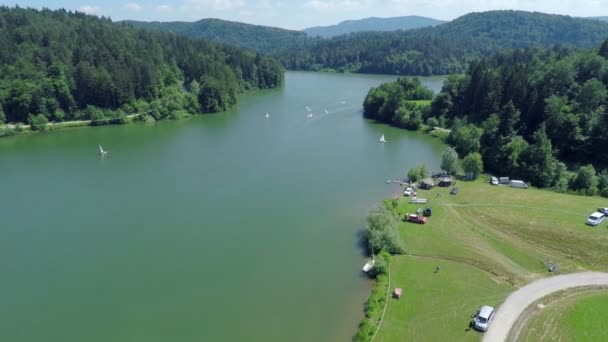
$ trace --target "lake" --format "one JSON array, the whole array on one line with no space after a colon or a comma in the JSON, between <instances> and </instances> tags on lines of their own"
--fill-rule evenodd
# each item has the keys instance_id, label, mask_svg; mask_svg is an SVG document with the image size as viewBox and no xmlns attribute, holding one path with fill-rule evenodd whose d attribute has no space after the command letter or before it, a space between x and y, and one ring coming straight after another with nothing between
<instances>
[{"instance_id":1,"label":"lake","mask_svg":"<svg viewBox=\"0 0 608 342\"><path fill-rule=\"evenodd\" d=\"M396 78L387 76L287 72L284 88L241 96L238 107L231 112L157 123L70 129L49 133L0 139L1 192L0 257L0 341L343 341L351 339L363 314L363 304L373 284L360 272L365 259L358 240L367 211L397 189L384 181L404 176L410 167L425 162L432 171L438 168L442 146L436 138L369 122L362 117L361 103L370 87ZM443 78L427 78L423 82L438 92ZM104 159L97 155L98 143L110 152ZM377 142L383 133L389 143ZM309 119L307 105L314 115Z\"/></svg>"}]
</instances>

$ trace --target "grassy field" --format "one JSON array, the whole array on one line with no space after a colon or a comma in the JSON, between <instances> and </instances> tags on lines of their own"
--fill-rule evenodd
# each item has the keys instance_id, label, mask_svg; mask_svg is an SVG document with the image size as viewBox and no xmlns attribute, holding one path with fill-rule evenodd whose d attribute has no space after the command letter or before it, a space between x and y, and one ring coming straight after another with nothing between
<instances>
[{"instance_id":1,"label":"grassy field","mask_svg":"<svg viewBox=\"0 0 608 342\"><path fill-rule=\"evenodd\" d=\"M605 328L608 315L608 291L604 290L602 291L592 291L564 297L553 302L533 316L520 336L520 341L608 341L608 332Z\"/></svg>"},{"instance_id":2,"label":"grassy field","mask_svg":"<svg viewBox=\"0 0 608 342\"><path fill-rule=\"evenodd\" d=\"M405 295L402 299L389 301L386 317L378 336L379 341L413 340L420 341L448 340L453 341L480 340L481 334L466 330L470 316L477 307L486 304L496 306L518 287L549 274L542 262L556 262L564 273L586 270L608 270L608 231L606 223L596 228L584 225L586 217L599 206L608 206L608 199L575 196L534 189L515 189L505 186L489 186L483 179L473 182L457 181L460 192L456 196L449 195L449 188L435 188L429 191L419 191L419 197L428 198L434 214L425 225L400 222L399 230L408 247L408 255L393 258L391 269L391 287L403 287ZM395 211L401 216L422 206L409 204L407 198L401 198ZM433 273L437 264L442 268L438 274Z\"/></svg>"}]
</instances>

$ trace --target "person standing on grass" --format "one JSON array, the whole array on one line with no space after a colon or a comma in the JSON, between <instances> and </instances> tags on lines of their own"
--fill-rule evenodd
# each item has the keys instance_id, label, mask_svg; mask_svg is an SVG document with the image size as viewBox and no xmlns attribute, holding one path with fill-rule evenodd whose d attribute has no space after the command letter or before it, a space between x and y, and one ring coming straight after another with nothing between
<instances>
[{"instance_id":1,"label":"person standing on grass","mask_svg":"<svg viewBox=\"0 0 608 342\"><path fill-rule=\"evenodd\" d=\"M437 274L440 270L440 266L436 266L435 274L436 272Z\"/></svg>"}]
</instances>

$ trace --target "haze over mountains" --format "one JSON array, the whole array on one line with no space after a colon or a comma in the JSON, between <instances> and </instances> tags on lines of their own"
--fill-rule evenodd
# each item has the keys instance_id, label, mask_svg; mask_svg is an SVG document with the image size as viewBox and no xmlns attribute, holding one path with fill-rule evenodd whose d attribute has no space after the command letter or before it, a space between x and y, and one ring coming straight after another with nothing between
<instances>
[{"instance_id":1,"label":"haze over mountains","mask_svg":"<svg viewBox=\"0 0 608 342\"><path fill-rule=\"evenodd\" d=\"M590 48L599 46L608 36L608 22L541 13L509 10L471 13L442 24L433 19L416 17L402 17L401 24L405 22L432 25L415 29L386 32L376 31L354 32L329 38L313 37L304 32L212 19L206 19L191 23L178 22L162 23L129 22L136 26L172 32L193 37L208 39L244 48L275 57L288 69L295 70L356 72L407 75L438 75L464 72L471 61L506 49L525 48L551 48L557 45L568 48ZM350 28L346 30L370 28L369 23L377 20L376 29L388 29L391 18L376 18L349 22ZM329 28L345 27L345 23ZM322 34L332 35L329 30Z\"/></svg>"},{"instance_id":2,"label":"haze over mountains","mask_svg":"<svg viewBox=\"0 0 608 342\"><path fill-rule=\"evenodd\" d=\"M336 25L312 27L302 30L311 36L318 36L326 38L357 32L372 31L388 31L407 30L425 27L436 26L446 22L441 20L426 17L414 16L405 16L401 17L382 18L372 17L359 20L350 20L344 21Z\"/></svg>"}]
</instances>

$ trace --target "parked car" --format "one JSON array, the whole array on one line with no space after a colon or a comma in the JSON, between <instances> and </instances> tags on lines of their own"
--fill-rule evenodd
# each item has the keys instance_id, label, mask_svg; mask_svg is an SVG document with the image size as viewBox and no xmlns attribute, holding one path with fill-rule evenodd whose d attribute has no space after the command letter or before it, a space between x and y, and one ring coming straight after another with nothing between
<instances>
[{"instance_id":1,"label":"parked car","mask_svg":"<svg viewBox=\"0 0 608 342\"><path fill-rule=\"evenodd\" d=\"M512 188L516 188L527 189L528 187L526 183L520 180L511 180L511 182L510 183Z\"/></svg>"},{"instance_id":2,"label":"parked car","mask_svg":"<svg viewBox=\"0 0 608 342\"><path fill-rule=\"evenodd\" d=\"M429 207L427 207L424 211L423 215L426 217L428 217L432 216L432 209Z\"/></svg>"},{"instance_id":3,"label":"parked car","mask_svg":"<svg viewBox=\"0 0 608 342\"><path fill-rule=\"evenodd\" d=\"M487 331L489 325L493 318L494 314L494 308L489 306L485 305L478 309L477 312L473 316L473 318L471 322L471 326L475 329L479 331L483 332Z\"/></svg>"},{"instance_id":4,"label":"parked car","mask_svg":"<svg viewBox=\"0 0 608 342\"><path fill-rule=\"evenodd\" d=\"M414 189L410 187L409 187L405 189L403 193L404 196L410 196L414 193Z\"/></svg>"},{"instance_id":5,"label":"parked car","mask_svg":"<svg viewBox=\"0 0 608 342\"><path fill-rule=\"evenodd\" d=\"M608 208L599 208L598 207L597 212L599 212L605 215L608 215Z\"/></svg>"},{"instance_id":6,"label":"parked car","mask_svg":"<svg viewBox=\"0 0 608 342\"><path fill-rule=\"evenodd\" d=\"M406 221L414 223L423 224L427 223L426 222L426 217L416 214L407 214L406 217Z\"/></svg>"},{"instance_id":7,"label":"parked car","mask_svg":"<svg viewBox=\"0 0 608 342\"><path fill-rule=\"evenodd\" d=\"M490 177L489 181L490 185L499 185L499 182L497 177L491 176L493 177Z\"/></svg>"},{"instance_id":8,"label":"parked car","mask_svg":"<svg viewBox=\"0 0 608 342\"><path fill-rule=\"evenodd\" d=\"M598 212L593 212L588 218L586 222L586 224L590 225L591 226L596 226L600 224L604 221L605 217L606 216L602 213Z\"/></svg>"}]
</instances>

